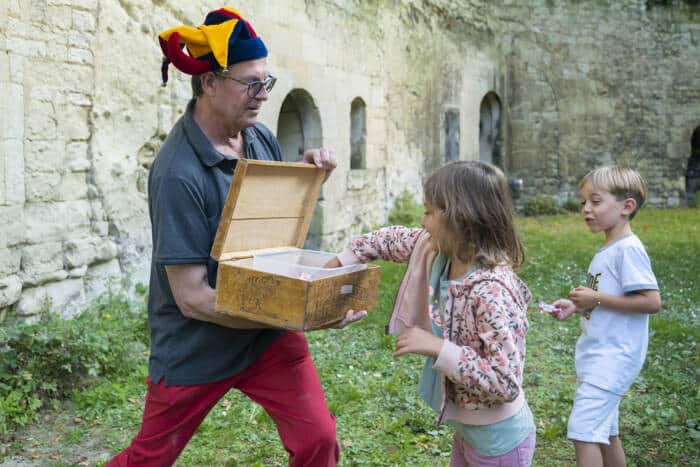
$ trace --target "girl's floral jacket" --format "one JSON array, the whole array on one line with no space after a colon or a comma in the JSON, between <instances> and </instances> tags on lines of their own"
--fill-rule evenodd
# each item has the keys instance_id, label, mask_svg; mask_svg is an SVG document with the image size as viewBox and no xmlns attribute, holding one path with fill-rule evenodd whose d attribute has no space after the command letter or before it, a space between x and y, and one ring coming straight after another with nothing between
<instances>
[{"instance_id":1,"label":"girl's floral jacket","mask_svg":"<svg viewBox=\"0 0 700 467\"><path fill-rule=\"evenodd\" d=\"M522 389L522 382L525 352L525 335L528 328L527 305L531 297L529 290L509 266L498 266L493 269L478 269L469 275L460 283L453 283L449 288L444 320L430 304L430 299L433 295L429 282L430 272L435 253L430 244L428 233L422 228L388 227L353 239L348 249L338 256L342 264L365 262L378 258L398 262L408 262L408 267L398 292L388 331L397 335L407 326L419 326L430 331L430 319L441 328L446 339L434 366L443 376L443 409L437 421L444 418L477 425L490 424L512 416L521 408L525 400Z\"/></svg>"}]
</instances>

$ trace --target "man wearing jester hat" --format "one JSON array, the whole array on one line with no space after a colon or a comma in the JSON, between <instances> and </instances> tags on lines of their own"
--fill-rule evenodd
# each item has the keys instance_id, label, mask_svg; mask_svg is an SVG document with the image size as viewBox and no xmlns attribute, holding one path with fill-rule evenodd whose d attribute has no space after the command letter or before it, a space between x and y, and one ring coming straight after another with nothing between
<instances>
[{"instance_id":1,"label":"man wearing jester hat","mask_svg":"<svg viewBox=\"0 0 700 467\"><path fill-rule=\"evenodd\" d=\"M272 329L242 329L241 321L214 311L217 264L209 256L237 159L281 160L280 146L270 130L256 120L276 81L268 72L265 45L249 23L236 9L222 8L209 13L200 27L179 26L158 35L164 55L162 74L165 85L169 64L192 76L193 97L184 114L173 127L152 166L148 186L153 245L148 309L151 340L146 400L141 428L128 447L107 464L111 466L171 466L209 411L233 387L264 407L275 423L282 442L289 455L290 466L336 466L339 456L334 417L329 411L304 334ZM332 151L322 148L305 151L304 160L332 172L336 165ZM338 328L363 317L365 312L349 312Z\"/></svg>"}]
</instances>

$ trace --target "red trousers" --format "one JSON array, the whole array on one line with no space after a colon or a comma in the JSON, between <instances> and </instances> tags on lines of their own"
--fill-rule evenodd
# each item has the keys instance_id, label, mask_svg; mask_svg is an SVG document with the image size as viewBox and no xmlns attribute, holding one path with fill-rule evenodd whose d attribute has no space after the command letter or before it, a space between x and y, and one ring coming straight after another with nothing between
<instances>
[{"instance_id":1,"label":"red trousers","mask_svg":"<svg viewBox=\"0 0 700 467\"><path fill-rule=\"evenodd\" d=\"M339 449L336 439L335 420L327 407L324 394L303 333L287 332L282 335L246 370L225 380L209 384L181 386L165 386L163 381L157 384L149 378L143 419L140 431L127 448L108 463L107 467L122 466L171 466L175 461L207 414L231 388L238 389L264 408L276 424L281 441L288 452L290 466L336 466L339 458Z\"/></svg>"}]
</instances>

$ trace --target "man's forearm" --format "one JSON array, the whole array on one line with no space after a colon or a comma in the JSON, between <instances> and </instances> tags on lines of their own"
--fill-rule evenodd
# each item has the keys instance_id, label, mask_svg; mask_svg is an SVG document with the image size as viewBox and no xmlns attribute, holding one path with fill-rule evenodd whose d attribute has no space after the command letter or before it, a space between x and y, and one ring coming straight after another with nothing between
<instances>
[{"instance_id":1,"label":"man's forearm","mask_svg":"<svg viewBox=\"0 0 700 467\"><path fill-rule=\"evenodd\" d=\"M170 285L176 304L184 316L188 318L212 323L230 328L249 329L260 329L270 327L265 325L239 318L215 311L216 291L209 286L207 270L204 265L169 265L165 267Z\"/></svg>"}]
</instances>

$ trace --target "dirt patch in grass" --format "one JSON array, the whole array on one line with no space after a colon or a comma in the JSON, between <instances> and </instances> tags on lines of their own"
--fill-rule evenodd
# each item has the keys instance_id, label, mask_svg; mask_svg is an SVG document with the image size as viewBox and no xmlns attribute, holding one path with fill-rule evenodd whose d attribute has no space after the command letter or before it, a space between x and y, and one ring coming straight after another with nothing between
<instances>
[{"instance_id":1,"label":"dirt patch in grass","mask_svg":"<svg viewBox=\"0 0 700 467\"><path fill-rule=\"evenodd\" d=\"M105 463L112 457L112 453L104 448L104 438L103 433L109 428L98 426L87 426L83 420L77 416L72 403L66 402L56 410L52 410L49 415L43 415L40 422L14 432L11 440L0 446L0 467L21 466L67 465L92 466ZM4 458L7 452L12 452L11 456Z\"/></svg>"}]
</instances>

